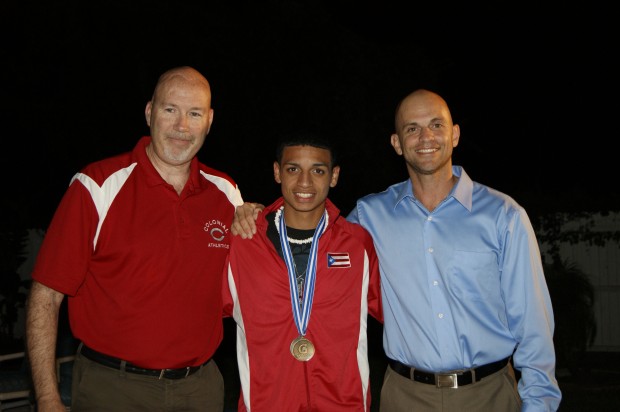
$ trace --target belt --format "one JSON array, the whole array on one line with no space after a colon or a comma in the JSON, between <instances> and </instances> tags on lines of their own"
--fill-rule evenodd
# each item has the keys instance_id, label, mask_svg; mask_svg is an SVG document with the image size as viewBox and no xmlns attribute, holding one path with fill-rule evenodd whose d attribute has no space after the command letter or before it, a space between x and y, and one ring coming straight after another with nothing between
<instances>
[{"instance_id":1,"label":"belt","mask_svg":"<svg viewBox=\"0 0 620 412\"><path fill-rule=\"evenodd\" d=\"M438 388L446 387L451 388L456 388L476 382L502 369L508 364L510 357L502 360L477 367L473 369L454 371L442 373L437 373L427 372L407 366L397 361L389 359L388 362L390 367L397 373L409 379L419 382L434 385Z\"/></svg>"},{"instance_id":2,"label":"belt","mask_svg":"<svg viewBox=\"0 0 620 412\"><path fill-rule=\"evenodd\" d=\"M124 370L129 373L132 373L151 376L155 376L161 379L181 379L186 378L201 369L210 359L201 365L175 369L148 369L139 367L126 362L120 359L103 354L92 349L84 345L82 345L80 352L82 355L90 360L110 368L121 370L124 362Z\"/></svg>"}]
</instances>

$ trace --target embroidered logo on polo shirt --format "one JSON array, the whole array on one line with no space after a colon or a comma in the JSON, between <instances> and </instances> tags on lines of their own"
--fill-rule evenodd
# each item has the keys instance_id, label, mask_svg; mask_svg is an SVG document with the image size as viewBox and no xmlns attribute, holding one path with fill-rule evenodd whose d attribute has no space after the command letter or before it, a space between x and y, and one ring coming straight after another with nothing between
<instances>
[{"instance_id":1,"label":"embroidered logo on polo shirt","mask_svg":"<svg viewBox=\"0 0 620 412\"><path fill-rule=\"evenodd\" d=\"M345 252L341 253L327 253L327 264L328 268L347 268L351 267L351 264L349 254Z\"/></svg>"},{"instance_id":2,"label":"embroidered logo on polo shirt","mask_svg":"<svg viewBox=\"0 0 620 412\"><path fill-rule=\"evenodd\" d=\"M206 222L203 228L204 231L207 232L216 243L209 243L208 247L223 248L229 248L229 244L225 243L220 243L225 239L226 235L229 231L229 229L221 220L213 219Z\"/></svg>"}]
</instances>

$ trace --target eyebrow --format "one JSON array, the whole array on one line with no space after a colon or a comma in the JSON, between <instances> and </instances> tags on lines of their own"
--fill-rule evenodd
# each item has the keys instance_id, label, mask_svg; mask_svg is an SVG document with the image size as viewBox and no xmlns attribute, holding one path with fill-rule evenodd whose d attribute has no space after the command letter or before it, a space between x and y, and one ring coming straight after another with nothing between
<instances>
[{"instance_id":1,"label":"eyebrow","mask_svg":"<svg viewBox=\"0 0 620 412\"><path fill-rule=\"evenodd\" d=\"M317 162L310 165L313 167L322 166L329 167L329 164L327 163L321 162ZM291 161L290 161L283 162L283 165L291 165L300 167L300 163L295 162Z\"/></svg>"}]
</instances>

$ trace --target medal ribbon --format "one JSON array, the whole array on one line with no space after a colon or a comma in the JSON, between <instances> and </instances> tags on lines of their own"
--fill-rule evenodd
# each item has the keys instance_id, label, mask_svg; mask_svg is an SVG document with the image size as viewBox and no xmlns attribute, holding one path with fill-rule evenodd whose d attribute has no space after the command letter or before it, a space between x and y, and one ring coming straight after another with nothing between
<instances>
[{"instance_id":1,"label":"medal ribbon","mask_svg":"<svg viewBox=\"0 0 620 412\"><path fill-rule=\"evenodd\" d=\"M326 209L318 224L313 237L307 268L307 274L304 283L304 288L303 301L300 309L300 304L298 296L295 267L292 252L287 237L286 226L283 212L279 224L279 228L280 242L284 258L288 271L293 315L295 324L300 335L305 335L307 328L313 300L316 274L316 266L318 246L318 240L326 228L326 219L327 213Z\"/></svg>"}]
</instances>

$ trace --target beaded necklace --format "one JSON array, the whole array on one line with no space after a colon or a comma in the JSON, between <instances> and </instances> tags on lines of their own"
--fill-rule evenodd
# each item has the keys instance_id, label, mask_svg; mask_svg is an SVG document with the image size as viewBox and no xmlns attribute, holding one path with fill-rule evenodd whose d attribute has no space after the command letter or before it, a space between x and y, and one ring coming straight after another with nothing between
<instances>
[{"instance_id":1,"label":"beaded necklace","mask_svg":"<svg viewBox=\"0 0 620 412\"><path fill-rule=\"evenodd\" d=\"M308 238L300 240L298 239L294 239L287 236L287 238L290 243L304 245L302 244L307 244L311 243L313 238L312 236ZM282 205L275 213L275 214L274 220L276 229L280 234L279 223L283 208L283 206ZM325 225L326 227L328 224L328 214L326 214L326 218Z\"/></svg>"}]
</instances>

